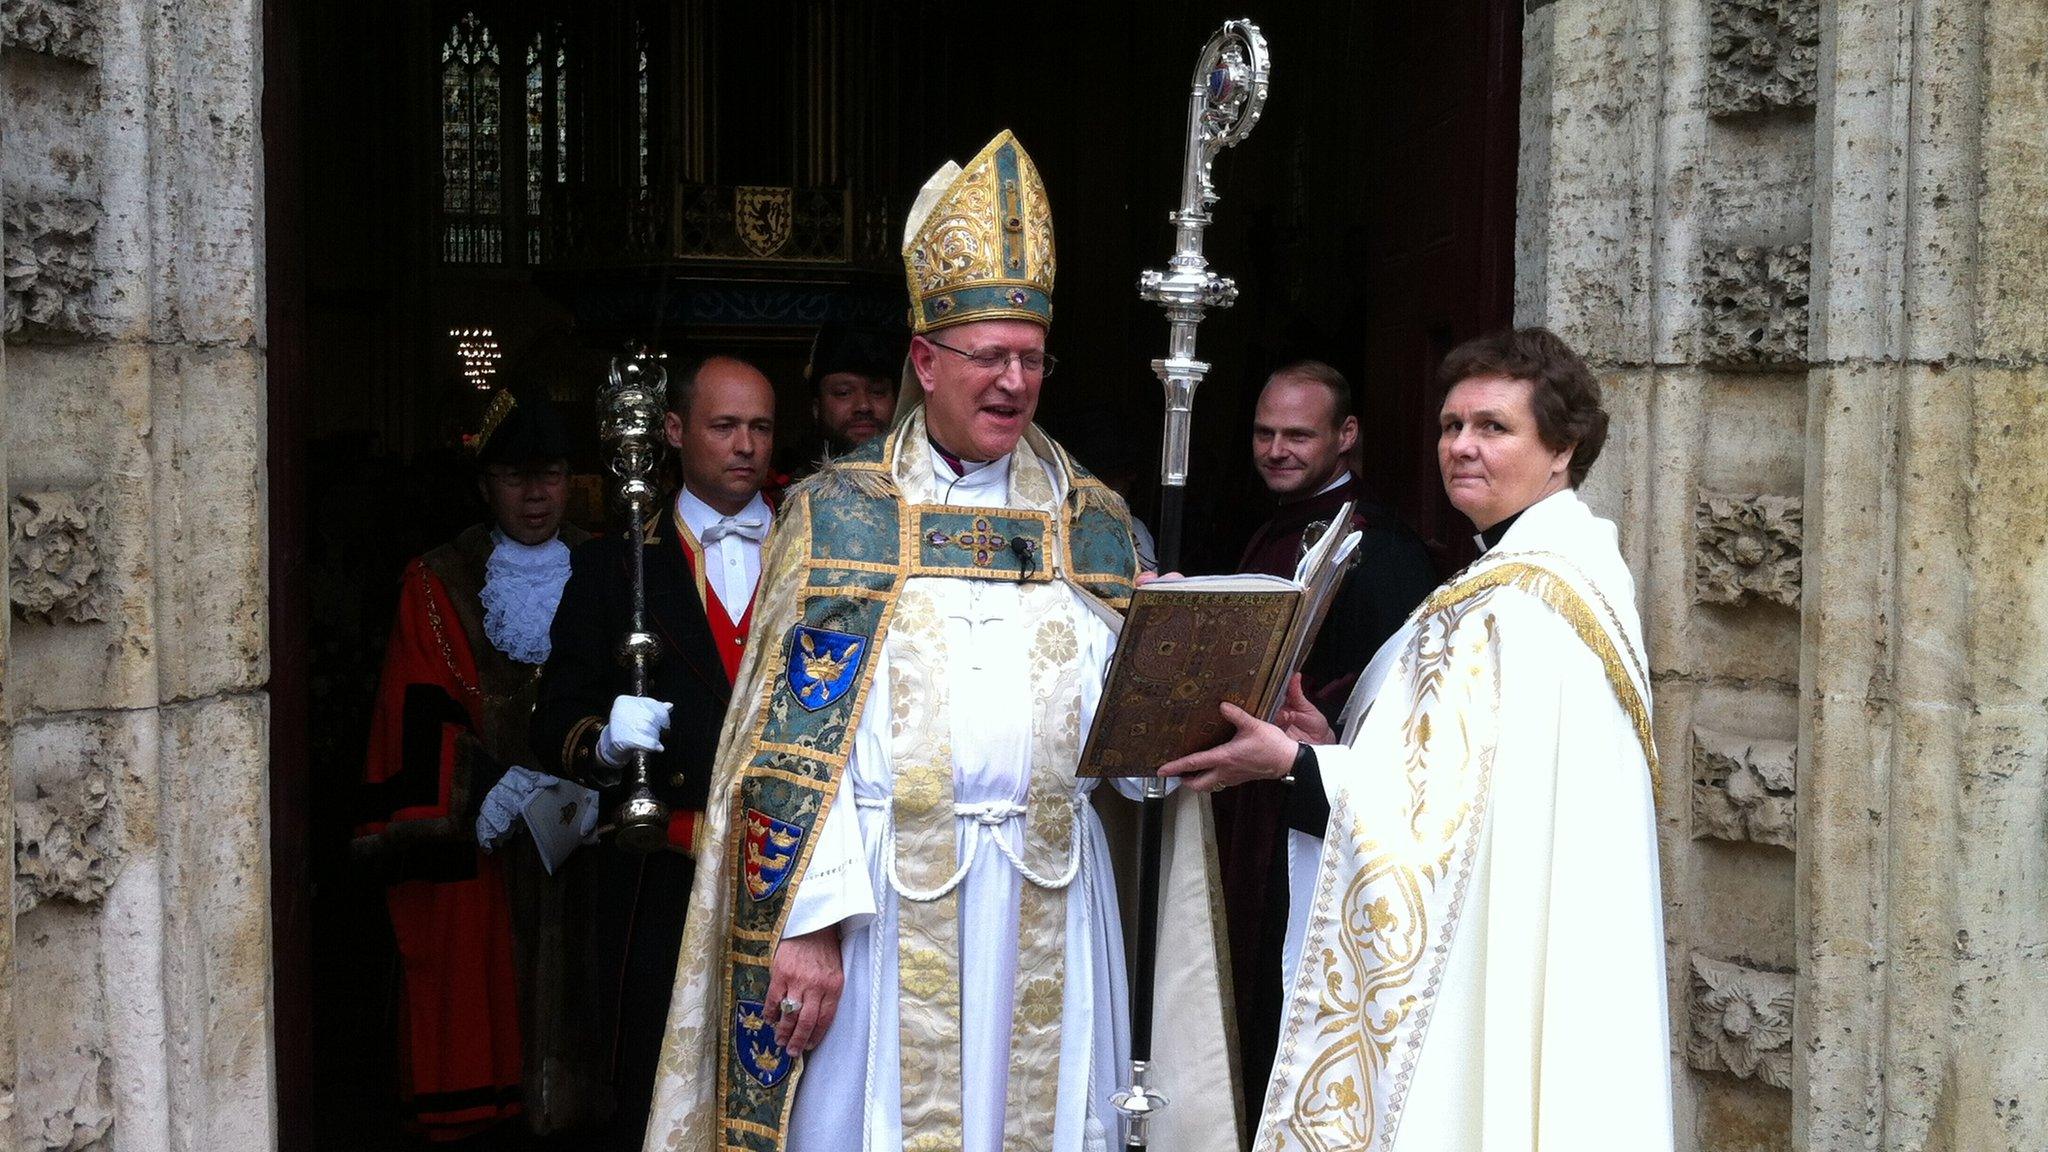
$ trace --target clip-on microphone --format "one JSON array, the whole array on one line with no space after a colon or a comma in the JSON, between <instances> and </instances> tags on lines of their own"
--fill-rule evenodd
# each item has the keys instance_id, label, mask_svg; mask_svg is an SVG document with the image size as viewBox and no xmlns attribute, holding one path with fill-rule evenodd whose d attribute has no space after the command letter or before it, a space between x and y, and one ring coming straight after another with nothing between
<instances>
[{"instance_id":1,"label":"clip-on microphone","mask_svg":"<svg viewBox=\"0 0 2048 1152\"><path fill-rule=\"evenodd\" d=\"M1017 559L1020 565L1019 582L1026 581L1035 570L1035 548L1031 540L1021 537L1012 537L1009 542L1009 549Z\"/></svg>"}]
</instances>

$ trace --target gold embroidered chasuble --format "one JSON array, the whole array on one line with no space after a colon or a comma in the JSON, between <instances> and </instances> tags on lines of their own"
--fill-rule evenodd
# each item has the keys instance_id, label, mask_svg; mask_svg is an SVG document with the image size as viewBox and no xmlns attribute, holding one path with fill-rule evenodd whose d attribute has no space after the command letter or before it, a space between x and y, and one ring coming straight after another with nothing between
<instances>
[{"instance_id":1,"label":"gold embroidered chasuble","mask_svg":"<svg viewBox=\"0 0 2048 1152\"><path fill-rule=\"evenodd\" d=\"M946 617L952 610L930 580L911 579L901 592L888 662L895 786L884 838L885 874L898 900L899 1046L902 1060L901 1122L906 1152L938 1152L962 1147L962 1083L956 1060L963 1049L960 888L970 866L987 853L1007 854L1022 879L1003 1147L1021 1152L1050 1149L1058 1084L1067 908L1081 860L1073 768L1080 752L1080 692L1076 612L1084 611L1062 584L1017 587L1018 634L1028 638L1029 700L1013 702L954 700L954 668L975 656L951 648ZM1030 783L1021 811L1000 800L963 804L956 794L955 714L1019 705L1029 708ZM1009 467L1009 507L1052 513L1056 496L1034 451L1021 443ZM943 494L929 489L928 447L919 438L903 446L909 477L905 498L929 502ZM1021 849L1012 847L1005 828L1021 819ZM964 849L956 845L960 819L972 819ZM951 589L972 597L980 588Z\"/></svg>"},{"instance_id":2,"label":"gold embroidered chasuble","mask_svg":"<svg viewBox=\"0 0 2048 1152\"><path fill-rule=\"evenodd\" d=\"M1295 894L1308 905L1276 1062L1254 1146L1262 1152L1429 1149L1434 1152L1533 1152L1555 1148L1670 1148L1669 1064L1649 693L1631 582L1611 529L1567 490L1527 510L1498 548L1428 598L1393 642L1398 659L1345 744L1317 749L1333 811L1310 887Z\"/></svg>"},{"instance_id":3,"label":"gold embroidered chasuble","mask_svg":"<svg viewBox=\"0 0 2048 1152\"><path fill-rule=\"evenodd\" d=\"M967 863L1001 854L1021 879L1002 1147L1052 1149L1063 1071L1061 1065L1069 900L1102 900L1078 880L1086 836L1072 772L1082 738L1076 635L1090 597L1120 609L1131 572L1104 561L1104 516L1115 523L1116 547L1129 563L1128 522L1119 502L1033 428L1013 458L1007 509L950 508L935 502L921 412L893 432L794 491L766 552L755 623L714 774L710 822L684 943L647 1144L650 1149L782 1149L803 1063L778 1064L748 1030L747 965L771 954L775 934L751 935L747 903L763 890L798 887L836 795L854 816L854 791L843 781L850 732L825 730L799 741L827 771L781 818L749 805L749 781L788 772L771 736L785 709L780 680L825 695L816 671L859 662L857 650L812 608L823 590L844 593L885 566L847 557L868 547L841 532L847 519L894 535L915 563L852 593L881 603L881 622L862 643L888 644L886 683L874 687L858 676L836 687L854 706L832 722L853 729L870 694L886 700L894 785L887 804L880 880L898 896L893 961L901 1058L901 1128L906 1148L962 1146L959 893ZM1029 782L1021 803L958 802L950 728L929 718L949 715L954 686L942 670L973 654L956 651L962 633L942 627L933 577L986 582L990 568L1017 597L1016 626L1028 642L1028 697ZM1177 951L1158 993L1181 1013L1189 1051L1166 1066L1217 1085L1216 1097L1228 1098L1206 801L1190 795L1171 805L1166 944ZM1220 1152L1235 1145L1233 1118L1202 1099L1189 1099L1190 1148ZM1106 1100L1085 1102L1092 1115L1108 1114L1112 1143L1115 1119ZM759 1088L733 1069L770 1073ZM1113 925L1114 899L1092 914Z\"/></svg>"}]
</instances>

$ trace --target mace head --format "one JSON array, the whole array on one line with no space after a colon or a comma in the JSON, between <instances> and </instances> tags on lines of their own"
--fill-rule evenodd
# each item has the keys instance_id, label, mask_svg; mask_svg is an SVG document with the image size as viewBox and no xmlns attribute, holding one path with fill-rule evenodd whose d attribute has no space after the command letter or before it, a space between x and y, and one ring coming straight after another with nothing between
<instances>
[{"instance_id":1,"label":"mace head","mask_svg":"<svg viewBox=\"0 0 2048 1152\"><path fill-rule=\"evenodd\" d=\"M613 444L651 439L658 433L666 406L667 379L661 356L643 345L629 344L625 353L611 360L607 384L598 390L597 403L601 435L606 442Z\"/></svg>"}]
</instances>

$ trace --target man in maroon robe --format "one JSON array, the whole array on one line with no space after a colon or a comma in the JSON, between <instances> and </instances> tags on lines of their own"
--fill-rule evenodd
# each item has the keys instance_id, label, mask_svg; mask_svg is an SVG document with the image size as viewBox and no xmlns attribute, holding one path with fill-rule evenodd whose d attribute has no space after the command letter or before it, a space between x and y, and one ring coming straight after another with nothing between
<instances>
[{"instance_id":1,"label":"man in maroon robe","mask_svg":"<svg viewBox=\"0 0 2048 1152\"><path fill-rule=\"evenodd\" d=\"M1354 502L1349 526L1362 534L1357 563L1336 595L1322 631L1301 672L1307 695L1334 721L1357 677L1376 650L1437 583L1437 574L1420 539L1385 508L1364 499L1347 462L1359 436L1349 383L1336 369L1319 361L1298 361L1273 372L1262 390L1255 413L1252 442L1254 465L1278 506L1245 547L1238 569L1291 577L1305 550L1325 531L1346 501ZM1214 810L1230 938L1235 998L1248 1114L1257 1114L1273 1060L1283 1000L1282 949L1287 921L1286 832L1291 825L1320 836L1329 814L1319 789L1302 789L1298 795L1283 781L1247 783L1216 795Z\"/></svg>"}]
</instances>

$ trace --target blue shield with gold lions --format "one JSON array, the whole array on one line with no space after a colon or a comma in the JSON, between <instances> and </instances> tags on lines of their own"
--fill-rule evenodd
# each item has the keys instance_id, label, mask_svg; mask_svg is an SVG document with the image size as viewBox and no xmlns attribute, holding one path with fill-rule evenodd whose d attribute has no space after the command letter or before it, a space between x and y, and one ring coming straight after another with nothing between
<instances>
[{"instance_id":1,"label":"blue shield with gold lions","mask_svg":"<svg viewBox=\"0 0 2048 1152\"><path fill-rule=\"evenodd\" d=\"M805 833L801 826L774 818L756 809L748 808L746 812L743 845L745 882L748 894L756 902L767 900L783 887L793 870Z\"/></svg>"},{"instance_id":2,"label":"blue shield with gold lions","mask_svg":"<svg viewBox=\"0 0 2048 1152\"><path fill-rule=\"evenodd\" d=\"M776 1040L774 1028L766 1022L764 1002L738 999L735 1008L734 1033L735 1038L734 1051L743 1070L764 1088L772 1088L787 1076L795 1061Z\"/></svg>"},{"instance_id":3,"label":"blue shield with gold lions","mask_svg":"<svg viewBox=\"0 0 2048 1152\"><path fill-rule=\"evenodd\" d=\"M855 684L866 640L861 636L797 624L792 633L787 670L788 687L806 710L817 711L839 701Z\"/></svg>"}]
</instances>

